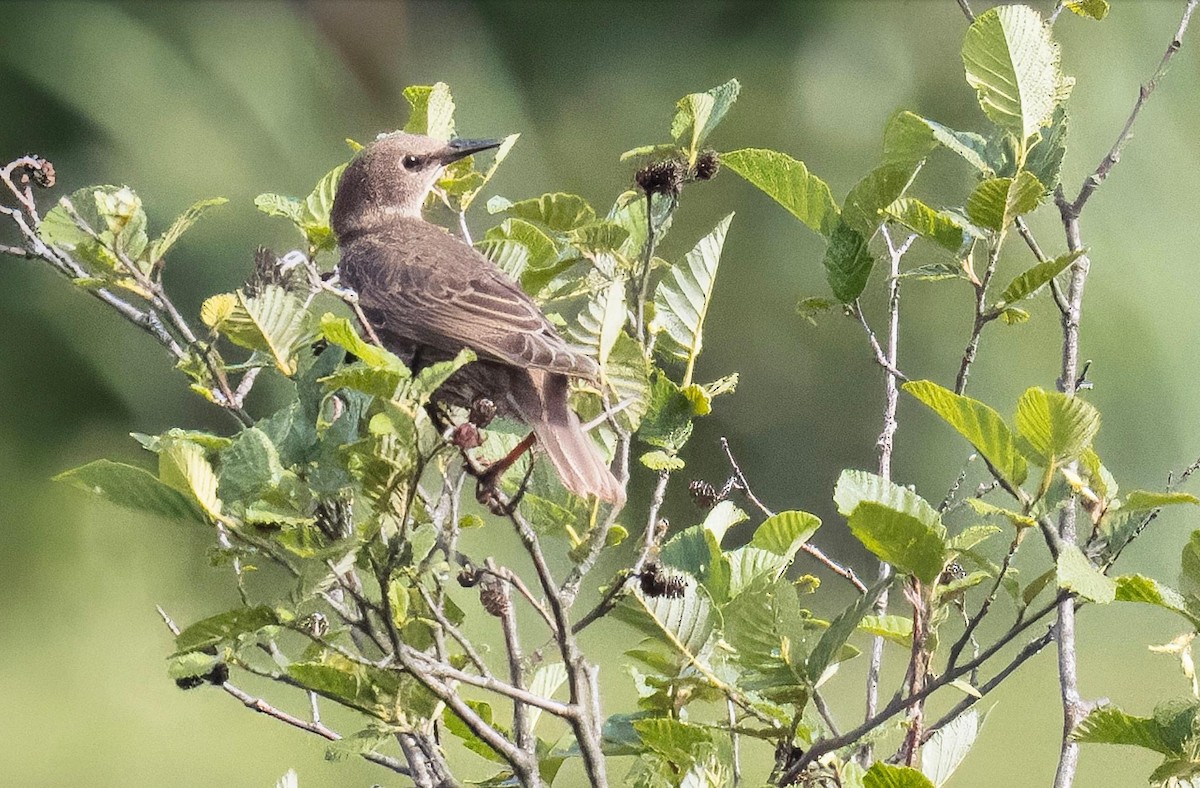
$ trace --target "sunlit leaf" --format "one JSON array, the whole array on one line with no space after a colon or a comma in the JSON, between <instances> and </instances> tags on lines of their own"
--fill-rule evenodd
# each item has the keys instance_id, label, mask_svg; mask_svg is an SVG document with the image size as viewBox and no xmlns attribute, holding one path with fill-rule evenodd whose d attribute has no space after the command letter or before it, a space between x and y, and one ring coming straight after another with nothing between
<instances>
[{"instance_id":1,"label":"sunlit leaf","mask_svg":"<svg viewBox=\"0 0 1200 788\"><path fill-rule=\"evenodd\" d=\"M652 331L666 333L658 345L686 363L682 386L690 385L696 359L702 350L704 324L713 293L717 270L724 242L733 214L729 214L687 254L683 263L672 267L670 273L657 286L654 296L655 313L651 326Z\"/></svg>"},{"instance_id":2,"label":"sunlit leaf","mask_svg":"<svg viewBox=\"0 0 1200 788\"><path fill-rule=\"evenodd\" d=\"M1065 270L1080 256L1085 253L1083 249L1060 256L1052 260L1035 265L1014 279L1006 286L1001 295L1002 302L1012 304L1035 295L1056 276Z\"/></svg>"},{"instance_id":3,"label":"sunlit leaf","mask_svg":"<svg viewBox=\"0 0 1200 788\"><path fill-rule=\"evenodd\" d=\"M152 474L140 468L106 460L98 460L54 476L55 481L65 482L77 488L96 495L118 505L157 516L175 519L208 522L202 511L192 499L160 481Z\"/></svg>"},{"instance_id":4,"label":"sunlit leaf","mask_svg":"<svg viewBox=\"0 0 1200 788\"><path fill-rule=\"evenodd\" d=\"M1045 186L1030 172L1022 171L1014 178L991 178L980 183L970 195L966 206L968 215L974 224L996 231L1006 230L1015 219L1036 208L1045 192Z\"/></svg>"},{"instance_id":5,"label":"sunlit leaf","mask_svg":"<svg viewBox=\"0 0 1200 788\"><path fill-rule=\"evenodd\" d=\"M677 111L671 123L671 134L674 139L679 140L686 135L682 142L688 146L689 164L693 164L702 145L736 100L740 89L740 84L735 78L704 93L694 93L681 98L677 105Z\"/></svg>"},{"instance_id":6,"label":"sunlit leaf","mask_svg":"<svg viewBox=\"0 0 1200 788\"><path fill-rule=\"evenodd\" d=\"M1026 460L1017 450L1015 438L1004 420L995 410L976 400L957 394L930 381L911 381L902 387L940 416L974 446L994 470L1015 486L1023 483L1027 474Z\"/></svg>"},{"instance_id":7,"label":"sunlit leaf","mask_svg":"<svg viewBox=\"0 0 1200 788\"><path fill-rule=\"evenodd\" d=\"M209 649L240 635L254 632L265 627L280 624L280 618L274 609L266 606L259 606L236 609L204 619L185 628L176 638L177 653Z\"/></svg>"},{"instance_id":8,"label":"sunlit leaf","mask_svg":"<svg viewBox=\"0 0 1200 788\"><path fill-rule=\"evenodd\" d=\"M968 83L977 91L980 105L991 120L1024 141L1050 122L1054 110L1066 97L1073 83L1061 73L1059 47L1051 38L1050 31L1036 11L1025 5L1010 5L991 9L980 14L969 28L961 50Z\"/></svg>"},{"instance_id":9,"label":"sunlit leaf","mask_svg":"<svg viewBox=\"0 0 1200 788\"><path fill-rule=\"evenodd\" d=\"M1074 543L1063 543L1057 561L1057 579L1059 587L1071 590L1083 598L1101 604L1106 604L1115 600L1117 585L1115 580L1106 576L1088 560Z\"/></svg>"},{"instance_id":10,"label":"sunlit leaf","mask_svg":"<svg viewBox=\"0 0 1200 788\"><path fill-rule=\"evenodd\" d=\"M1100 427L1100 415L1096 408L1080 398L1068 396L1060 392L1049 392L1035 387L1027 390L1019 400L1015 421L1021 439L1021 448L1029 460L1043 467L1055 466L1078 458L1091 444Z\"/></svg>"},{"instance_id":11,"label":"sunlit leaf","mask_svg":"<svg viewBox=\"0 0 1200 788\"><path fill-rule=\"evenodd\" d=\"M147 255L148 262L152 265L158 262L165 254L179 239L190 228L211 208L219 206L228 202L227 198L220 197L198 201L179 216L163 234L150 245Z\"/></svg>"},{"instance_id":12,"label":"sunlit leaf","mask_svg":"<svg viewBox=\"0 0 1200 788\"><path fill-rule=\"evenodd\" d=\"M440 140L450 140L455 134L454 116L455 106L449 87L444 82L438 82L431 86L410 86L404 89L403 94L411 109L409 118L404 128L405 132L424 135Z\"/></svg>"},{"instance_id":13,"label":"sunlit leaf","mask_svg":"<svg viewBox=\"0 0 1200 788\"><path fill-rule=\"evenodd\" d=\"M765 193L811 229L827 236L832 233L839 211L827 184L809 172L804 164L783 153L762 149L742 149L722 154L722 163Z\"/></svg>"}]
</instances>

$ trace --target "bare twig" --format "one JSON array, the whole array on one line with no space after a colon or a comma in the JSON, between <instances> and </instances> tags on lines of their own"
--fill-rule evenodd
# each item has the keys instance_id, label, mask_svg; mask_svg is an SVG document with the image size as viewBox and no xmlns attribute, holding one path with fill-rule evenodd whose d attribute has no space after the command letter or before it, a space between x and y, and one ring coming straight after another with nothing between
<instances>
[{"instance_id":1,"label":"bare twig","mask_svg":"<svg viewBox=\"0 0 1200 788\"><path fill-rule=\"evenodd\" d=\"M1070 204L1071 212L1077 216L1093 194L1109 175L1113 167L1119 162L1122 151L1131 138L1133 127L1145 103L1157 87L1160 80L1165 75L1172 60L1180 49L1192 15L1200 0L1187 0L1180 23L1151 78L1140 87L1138 96L1130 115L1108 154L1103 158L1094 171L1084 182L1075 200Z\"/></svg>"},{"instance_id":2,"label":"bare twig","mask_svg":"<svg viewBox=\"0 0 1200 788\"><path fill-rule=\"evenodd\" d=\"M809 542L805 542L800 549L807 553L831 571L848 581L860 594L864 594L868 591L865 585L858 577L852 568L843 566L831 558L819 548ZM727 438L723 437L719 440L743 495L767 517L772 517L776 513L764 504L754 493L745 475L731 450Z\"/></svg>"},{"instance_id":3,"label":"bare twig","mask_svg":"<svg viewBox=\"0 0 1200 788\"><path fill-rule=\"evenodd\" d=\"M902 258L916 236L912 234L902 245L896 247L886 224L879 228L889 250L889 283L887 347L885 369L894 370L898 362L900 287L899 271ZM879 456L879 475L886 480L891 481L891 465L895 433L898 427L896 416L898 405L898 375L889 373L885 375L885 401L881 432L877 444ZM882 669L884 639L877 635L872 641L869 661L867 669L865 715L868 719L875 715L878 703L880 674ZM889 602L886 585L875 602L874 611L876 615L886 615ZM893 570L889 563L879 561L878 578L881 583L891 578ZM868 743L861 748L859 755L860 764L868 765L872 758L872 745ZM914 605L914 657L919 643L916 626L919 617ZM919 708L914 706L915 713L919 714Z\"/></svg>"},{"instance_id":4,"label":"bare twig","mask_svg":"<svg viewBox=\"0 0 1200 788\"><path fill-rule=\"evenodd\" d=\"M971 365L976 357L982 331L987 324L999 317L1000 312L987 308L987 289L998 263L1001 245L998 239L992 245L988 253L988 261L984 275L975 286L976 295L975 314L971 333L960 363L959 371L956 378L955 393L964 394Z\"/></svg>"},{"instance_id":5,"label":"bare twig","mask_svg":"<svg viewBox=\"0 0 1200 788\"><path fill-rule=\"evenodd\" d=\"M262 698L257 698L242 690L231 682L227 681L219 685L224 692L237 699L246 707L288 725L322 737L330 741L338 741L344 737L321 723L315 711L316 706L314 700L314 720L307 721L276 708ZM361 754L363 758L404 776L411 776L410 770L398 760L383 754L369 751ZM169 630L177 637L181 630L161 606L156 606L156 610Z\"/></svg>"},{"instance_id":6,"label":"bare twig","mask_svg":"<svg viewBox=\"0 0 1200 788\"><path fill-rule=\"evenodd\" d=\"M1033 615L1016 623L977 657L953 669L949 669L925 684L919 693L907 696L898 694L875 715L855 728L841 735L818 740L806 750L796 753L792 761L783 771L778 781L779 785L792 785L806 767L826 754L856 743L867 733L877 728L898 714L981 666L1030 627L1056 610L1059 599L1070 597L1062 593L1055 601L1041 608Z\"/></svg>"}]
</instances>

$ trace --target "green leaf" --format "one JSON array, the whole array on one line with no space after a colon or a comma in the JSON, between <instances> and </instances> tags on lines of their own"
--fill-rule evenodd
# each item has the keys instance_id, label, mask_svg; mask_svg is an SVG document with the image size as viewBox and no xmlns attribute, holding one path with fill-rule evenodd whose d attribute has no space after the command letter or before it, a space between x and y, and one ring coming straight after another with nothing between
<instances>
[{"instance_id":1,"label":"green leaf","mask_svg":"<svg viewBox=\"0 0 1200 788\"><path fill-rule=\"evenodd\" d=\"M1184 545L1181 555L1180 589L1190 597L1200 598L1200 529L1191 533L1188 543Z\"/></svg>"},{"instance_id":2,"label":"green leaf","mask_svg":"<svg viewBox=\"0 0 1200 788\"><path fill-rule=\"evenodd\" d=\"M280 618L274 609L266 606L260 606L251 608L239 608L201 620L184 629L176 638L177 654L213 648L240 635L255 632L265 627L281 624Z\"/></svg>"},{"instance_id":3,"label":"green leaf","mask_svg":"<svg viewBox=\"0 0 1200 788\"><path fill-rule=\"evenodd\" d=\"M864 788L934 788L934 784L919 771L911 767L890 765L883 762L875 762L867 772L863 781Z\"/></svg>"},{"instance_id":4,"label":"green leaf","mask_svg":"<svg viewBox=\"0 0 1200 788\"><path fill-rule=\"evenodd\" d=\"M697 657L707 644L720 624L720 614L713 606L707 595L697 584L694 578L687 578L688 591L681 597L648 597L638 591L628 596L625 601L614 609L614 615L652 636L665 640L674 649L691 658Z\"/></svg>"},{"instance_id":5,"label":"green leaf","mask_svg":"<svg viewBox=\"0 0 1200 788\"><path fill-rule=\"evenodd\" d=\"M330 743L326 748L325 757L327 761L337 762L347 760L354 756L364 756L373 752L390 740L394 740L395 732L385 729L369 727ZM283 788L282 784L276 788Z\"/></svg>"},{"instance_id":6,"label":"green leaf","mask_svg":"<svg viewBox=\"0 0 1200 788\"><path fill-rule=\"evenodd\" d=\"M868 240L864 235L839 219L830 237L823 262L828 282L835 297L843 303L851 303L863 292L875 261L868 247Z\"/></svg>"},{"instance_id":7,"label":"green leaf","mask_svg":"<svg viewBox=\"0 0 1200 788\"><path fill-rule=\"evenodd\" d=\"M1058 586L1075 592L1082 598L1101 604L1107 604L1115 600L1117 588L1116 581L1106 576L1088 560L1074 543L1063 543L1057 561L1057 578Z\"/></svg>"},{"instance_id":8,"label":"green leaf","mask_svg":"<svg viewBox=\"0 0 1200 788\"><path fill-rule=\"evenodd\" d=\"M893 116L886 128L884 146L885 162L901 164L912 164L918 162L939 145L961 157L981 173L990 176L994 174L994 168L988 161L987 142L982 136L969 132L959 132L908 111L901 111Z\"/></svg>"},{"instance_id":9,"label":"green leaf","mask_svg":"<svg viewBox=\"0 0 1200 788\"><path fill-rule=\"evenodd\" d=\"M978 714L972 709L961 714L937 731L924 746L921 751L921 772L938 788L947 782L969 752L978 736L980 723Z\"/></svg>"},{"instance_id":10,"label":"green leaf","mask_svg":"<svg viewBox=\"0 0 1200 788\"><path fill-rule=\"evenodd\" d=\"M1027 478L1027 462L1017 450L1015 440L1009 428L1000 415L993 409L976 400L957 394L930 381L905 382L903 388L935 412L972 444L986 460L991 468L1014 486L1019 486Z\"/></svg>"},{"instance_id":11,"label":"green leaf","mask_svg":"<svg viewBox=\"0 0 1200 788\"><path fill-rule=\"evenodd\" d=\"M966 505L980 515L1002 518L1017 529L1037 526L1037 522L1034 518L996 505L979 498L972 497L965 500Z\"/></svg>"},{"instance_id":12,"label":"green leaf","mask_svg":"<svg viewBox=\"0 0 1200 788\"><path fill-rule=\"evenodd\" d=\"M1159 724L1152 718L1136 717L1125 713L1115 706L1103 706L1092 711L1079 725L1072 734L1073 740L1083 743L1117 744L1135 746L1168 755L1180 754L1167 741Z\"/></svg>"},{"instance_id":13,"label":"green leaf","mask_svg":"<svg viewBox=\"0 0 1200 788\"><path fill-rule=\"evenodd\" d=\"M395 716L396 697L400 690L400 676L392 671L359 665L339 657L329 657L326 662L298 662L287 665L286 674L304 687L334 701L391 722ZM409 713L415 713L416 709L405 709Z\"/></svg>"},{"instance_id":14,"label":"green leaf","mask_svg":"<svg viewBox=\"0 0 1200 788\"><path fill-rule=\"evenodd\" d=\"M454 116L455 105L448 86L442 82L438 82L431 86L411 86L404 89L403 94L411 109L408 121L403 130L408 133L421 134L440 140L450 140L455 134Z\"/></svg>"},{"instance_id":15,"label":"green leaf","mask_svg":"<svg viewBox=\"0 0 1200 788\"><path fill-rule=\"evenodd\" d=\"M556 233L565 233L596 220L595 210L583 198L573 194L557 193L549 193L537 198L532 198L514 203L499 197L492 197L486 205L490 214L502 213L527 221Z\"/></svg>"},{"instance_id":16,"label":"green leaf","mask_svg":"<svg viewBox=\"0 0 1200 788\"><path fill-rule=\"evenodd\" d=\"M443 714L443 721L447 730L452 734L461 739L465 748L490 761L498 763L505 763L504 758L497 753L482 739L457 715L450 708L446 708ZM491 705L485 702L467 700L467 705L473 709L483 721L489 725L495 725L494 718L494 713Z\"/></svg>"},{"instance_id":17,"label":"green leaf","mask_svg":"<svg viewBox=\"0 0 1200 788\"><path fill-rule=\"evenodd\" d=\"M320 333L328 341L345 349L369 367L402 373L407 377L408 369L399 358L386 349L367 342L360 337L349 320L326 312L320 319Z\"/></svg>"},{"instance_id":18,"label":"green leaf","mask_svg":"<svg viewBox=\"0 0 1200 788\"><path fill-rule=\"evenodd\" d=\"M515 241L504 239L490 239L486 237L480 241L475 242L474 247L485 257L493 263L511 279L519 281L529 265L530 251L526 246Z\"/></svg>"},{"instance_id":19,"label":"green leaf","mask_svg":"<svg viewBox=\"0 0 1200 788\"><path fill-rule=\"evenodd\" d=\"M563 663L551 662L538 667L528 685L529 691L539 697L550 698L565 684L569 676ZM528 711L528 722L530 730L535 730L542 711L541 709L531 706Z\"/></svg>"},{"instance_id":20,"label":"green leaf","mask_svg":"<svg viewBox=\"0 0 1200 788\"><path fill-rule=\"evenodd\" d=\"M1029 460L1043 467L1054 467L1078 458L1091 444L1100 427L1100 415L1096 408L1078 397L1071 397L1059 392L1049 392L1035 387L1027 390L1018 402L1015 424L1022 439L1022 449Z\"/></svg>"},{"instance_id":21,"label":"green leaf","mask_svg":"<svg viewBox=\"0 0 1200 788\"><path fill-rule=\"evenodd\" d=\"M217 495L218 479L201 446L186 440L173 440L163 445L159 455L159 478L163 483L193 499L204 512L215 519L221 519L222 503Z\"/></svg>"},{"instance_id":22,"label":"green leaf","mask_svg":"<svg viewBox=\"0 0 1200 788\"><path fill-rule=\"evenodd\" d=\"M696 759L698 750L703 746L712 742L712 735L706 728L667 718L651 718L632 721L632 725L637 732L643 745L671 763L681 766L690 764Z\"/></svg>"},{"instance_id":23,"label":"green leaf","mask_svg":"<svg viewBox=\"0 0 1200 788\"><path fill-rule=\"evenodd\" d=\"M232 445L220 453L219 496L223 501L250 500L261 497L266 491L278 484L284 473L278 452L266 433L256 427L251 427L240 433Z\"/></svg>"},{"instance_id":24,"label":"green leaf","mask_svg":"<svg viewBox=\"0 0 1200 788\"><path fill-rule=\"evenodd\" d=\"M528 266L537 269L545 268L556 262L559 255L558 248L554 240L532 223L516 218L510 218L487 231L484 236L484 241L508 241L518 244L526 249Z\"/></svg>"},{"instance_id":25,"label":"green leaf","mask_svg":"<svg viewBox=\"0 0 1200 788\"><path fill-rule=\"evenodd\" d=\"M940 516L936 509L909 487L904 487L871 472L847 469L842 472L835 487L834 498L839 514L848 518L861 502L871 502L912 515L930 527L940 524Z\"/></svg>"},{"instance_id":26,"label":"green leaf","mask_svg":"<svg viewBox=\"0 0 1200 788\"><path fill-rule=\"evenodd\" d=\"M646 468L657 472L682 470L685 466L685 462L681 459L677 457L669 455L659 449L645 453L640 457L640 461Z\"/></svg>"},{"instance_id":27,"label":"green leaf","mask_svg":"<svg viewBox=\"0 0 1200 788\"><path fill-rule=\"evenodd\" d=\"M491 164L487 169L483 171L480 178L474 181L475 185L465 190L458 199L459 210L465 212L495 174L499 167L509 154L519 138L521 134L512 134L505 137L494 151Z\"/></svg>"},{"instance_id":28,"label":"green leaf","mask_svg":"<svg viewBox=\"0 0 1200 788\"><path fill-rule=\"evenodd\" d=\"M218 197L199 201L195 203L179 216L163 234L151 244L147 256L148 262L152 265L158 262L180 237L198 221L208 209L225 204L228 200L222 197Z\"/></svg>"},{"instance_id":29,"label":"green leaf","mask_svg":"<svg viewBox=\"0 0 1200 788\"><path fill-rule=\"evenodd\" d=\"M630 402L629 406L616 414L615 418L622 427L631 431L638 431L651 405L650 363L643 353L639 342L622 331L617 337L609 354L608 362L603 371L604 381L611 393L613 403ZM668 449L672 443L671 435L678 437L682 434L674 432L668 427L668 433L661 432L668 423L660 421L638 435L653 445L663 446L662 442L655 442L650 435L661 441L665 439ZM682 438L685 443L690 431L689 426ZM672 396L671 403L680 404ZM657 400L659 407L665 403L661 400ZM659 416L664 415L660 409Z\"/></svg>"},{"instance_id":30,"label":"green leaf","mask_svg":"<svg viewBox=\"0 0 1200 788\"><path fill-rule=\"evenodd\" d=\"M687 362L681 386L686 387L691 383L695 362L702 349L704 323L713 293L716 273L727 231L733 217L730 213L686 255L684 264L673 266L667 277L658 284L654 296L655 315L651 323L651 332L665 332L667 342L660 341L659 347L673 356Z\"/></svg>"},{"instance_id":31,"label":"green leaf","mask_svg":"<svg viewBox=\"0 0 1200 788\"><path fill-rule=\"evenodd\" d=\"M688 139L684 142L688 146L689 164L694 164L702 145L736 100L740 89L740 83L734 78L727 82L704 93L693 93L682 98L677 104L677 111L671 123L671 135L677 141L687 133Z\"/></svg>"},{"instance_id":32,"label":"green leaf","mask_svg":"<svg viewBox=\"0 0 1200 788\"><path fill-rule=\"evenodd\" d=\"M981 107L992 121L1024 142L1050 122L1055 109L1066 97L1073 82L1061 74L1059 49L1039 14L1028 6L1012 5L991 9L979 15L969 28L961 50L968 83L976 89Z\"/></svg>"},{"instance_id":33,"label":"green leaf","mask_svg":"<svg viewBox=\"0 0 1200 788\"><path fill-rule=\"evenodd\" d=\"M953 215L943 212L937 211L919 200L907 197L899 199L887 206L884 210L888 216L923 237L952 252L959 253L970 237Z\"/></svg>"},{"instance_id":34,"label":"green leaf","mask_svg":"<svg viewBox=\"0 0 1200 788\"><path fill-rule=\"evenodd\" d=\"M1045 186L1030 172L1022 171L1014 178L1001 177L984 180L974 189L967 201L967 213L972 222L982 227L999 232L1007 229L1015 219L1036 208L1045 192Z\"/></svg>"},{"instance_id":35,"label":"green leaf","mask_svg":"<svg viewBox=\"0 0 1200 788\"><path fill-rule=\"evenodd\" d=\"M1187 493L1177 492L1151 492L1136 490L1130 492L1122 503L1120 511L1124 513L1148 511L1166 506L1185 504L1195 505L1200 504L1200 498Z\"/></svg>"},{"instance_id":36,"label":"green leaf","mask_svg":"<svg viewBox=\"0 0 1200 788\"><path fill-rule=\"evenodd\" d=\"M1107 15L1109 10L1109 3L1105 0L1066 0L1064 7L1077 15L1099 21L1104 19Z\"/></svg>"},{"instance_id":37,"label":"green leaf","mask_svg":"<svg viewBox=\"0 0 1200 788\"><path fill-rule=\"evenodd\" d=\"M839 209L827 184L809 172L804 164L783 153L764 149L740 149L721 155L721 163L772 198L811 229L827 236L831 234L838 218Z\"/></svg>"},{"instance_id":38,"label":"green leaf","mask_svg":"<svg viewBox=\"0 0 1200 788\"><path fill-rule=\"evenodd\" d=\"M748 515L731 501L726 500L719 503L712 508L701 525L688 528L674 535L662 548L661 555L663 562L703 579L712 561L720 557L720 543L729 528L748 519Z\"/></svg>"},{"instance_id":39,"label":"green leaf","mask_svg":"<svg viewBox=\"0 0 1200 788\"><path fill-rule=\"evenodd\" d=\"M810 538L821 525L821 518L807 512L793 510L781 512L771 516L757 528L750 542L750 546L766 550L781 556L790 557Z\"/></svg>"},{"instance_id":40,"label":"green leaf","mask_svg":"<svg viewBox=\"0 0 1200 788\"><path fill-rule=\"evenodd\" d=\"M655 375L650 383L647 408L638 433L639 438L650 445L665 449L672 453L678 453L686 443L692 432L693 405L676 384L660 372Z\"/></svg>"},{"instance_id":41,"label":"green leaf","mask_svg":"<svg viewBox=\"0 0 1200 788\"><path fill-rule=\"evenodd\" d=\"M950 539L949 544L950 549L959 551L972 549L990 537L1003 531L999 527L991 525L977 525L968 527Z\"/></svg>"},{"instance_id":42,"label":"green leaf","mask_svg":"<svg viewBox=\"0 0 1200 788\"><path fill-rule=\"evenodd\" d=\"M202 318L213 330L221 332L231 341L240 346L269 353L280 372L290 377L297 372L297 353L309 344L313 335L310 325L310 317L302 301L279 285L272 284L264 286L257 295L249 296L242 290L237 291L235 300L232 294L222 294L206 301L202 310Z\"/></svg>"},{"instance_id":43,"label":"green leaf","mask_svg":"<svg viewBox=\"0 0 1200 788\"><path fill-rule=\"evenodd\" d=\"M286 218L299 227L302 223L304 207L300 201L290 197L272 193L265 193L257 196L254 201L255 208L269 216Z\"/></svg>"},{"instance_id":44,"label":"green leaf","mask_svg":"<svg viewBox=\"0 0 1200 788\"><path fill-rule=\"evenodd\" d=\"M337 245L330 223L330 216L338 185L347 164L342 164L329 171L318 183L303 203L300 226L305 233L310 245L319 250L328 250Z\"/></svg>"},{"instance_id":45,"label":"green leaf","mask_svg":"<svg viewBox=\"0 0 1200 788\"><path fill-rule=\"evenodd\" d=\"M817 325L816 316L831 311L833 307L838 306L840 302L835 299L820 297L807 297L800 300L797 304L796 310L798 315L809 324L815 327Z\"/></svg>"},{"instance_id":46,"label":"green leaf","mask_svg":"<svg viewBox=\"0 0 1200 788\"><path fill-rule=\"evenodd\" d=\"M605 252L612 253L621 249L629 237L629 231L624 227L616 223L606 220L597 221L578 226L566 233L566 240L585 256L593 256Z\"/></svg>"},{"instance_id":47,"label":"green leaf","mask_svg":"<svg viewBox=\"0 0 1200 788\"><path fill-rule=\"evenodd\" d=\"M1160 583L1156 580L1135 574L1116 577L1115 601L1134 602L1152 605L1174 612L1184 617L1194 626L1200 628L1200 619L1190 611L1186 602L1181 594L1173 589Z\"/></svg>"},{"instance_id":48,"label":"green leaf","mask_svg":"<svg viewBox=\"0 0 1200 788\"><path fill-rule=\"evenodd\" d=\"M884 581L877 584L861 595L848 607L839 614L821 636L818 642L807 657L806 664L807 674L813 683L818 682L827 669L835 660L839 652L856 629L863 617L872 612L879 597L888 586L891 581Z\"/></svg>"},{"instance_id":49,"label":"green leaf","mask_svg":"<svg viewBox=\"0 0 1200 788\"><path fill-rule=\"evenodd\" d=\"M1010 304L1015 303L1035 295L1056 276L1065 270L1080 256L1085 253L1083 249L1060 256L1049 261L1035 265L1011 281L1001 294L1001 303Z\"/></svg>"},{"instance_id":50,"label":"green leaf","mask_svg":"<svg viewBox=\"0 0 1200 788\"><path fill-rule=\"evenodd\" d=\"M1038 139L1032 144L1025 161L1024 169L1036 176L1048 193L1053 191L1061 182L1061 169L1066 150L1069 122L1065 104L1061 104L1054 112L1050 125L1040 131Z\"/></svg>"},{"instance_id":51,"label":"green leaf","mask_svg":"<svg viewBox=\"0 0 1200 788\"><path fill-rule=\"evenodd\" d=\"M578 344L586 348L597 361L601 369L601 382L606 384L605 371L609 364L612 351L622 332L626 319L626 282L617 278L595 293L581 312L575 324L569 328L572 339Z\"/></svg>"},{"instance_id":52,"label":"green leaf","mask_svg":"<svg viewBox=\"0 0 1200 788\"><path fill-rule=\"evenodd\" d=\"M858 630L867 634L877 637L882 637L901 646L911 647L912 633L913 629L911 618L895 615L868 615L863 617L858 626Z\"/></svg>"},{"instance_id":53,"label":"green leaf","mask_svg":"<svg viewBox=\"0 0 1200 788\"><path fill-rule=\"evenodd\" d=\"M140 468L107 460L98 460L54 476L55 481L64 482L124 507L158 516L175 519L207 522L202 510L187 496L160 481L152 474Z\"/></svg>"},{"instance_id":54,"label":"green leaf","mask_svg":"<svg viewBox=\"0 0 1200 788\"><path fill-rule=\"evenodd\" d=\"M38 227L38 235L45 242L73 252L84 262L109 270L125 273L125 269L119 261L118 255L123 255L146 273L150 267L140 259L148 243L146 231L147 221L141 200L129 187L110 186L91 186L78 190L67 198L80 218L100 237L98 241L76 225L62 201L48 212Z\"/></svg>"},{"instance_id":55,"label":"green leaf","mask_svg":"<svg viewBox=\"0 0 1200 788\"><path fill-rule=\"evenodd\" d=\"M844 202L841 215L842 221L859 232L869 240L875 233L885 217L880 212L902 197L913 177L916 168L909 164L884 164L872 171L852 187Z\"/></svg>"},{"instance_id":56,"label":"green leaf","mask_svg":"<svg viewBox=\"0 0 1200 788\"><path fill-rule=\"evenodd\" d=\"M933 583L940 574L946 562L948 549L944 527L939 523L931 525L916 516L869 501L858 503L849 517L849 526L852 534L869 550L879 558L928 584Z\"/></svg>"}]
</instances>

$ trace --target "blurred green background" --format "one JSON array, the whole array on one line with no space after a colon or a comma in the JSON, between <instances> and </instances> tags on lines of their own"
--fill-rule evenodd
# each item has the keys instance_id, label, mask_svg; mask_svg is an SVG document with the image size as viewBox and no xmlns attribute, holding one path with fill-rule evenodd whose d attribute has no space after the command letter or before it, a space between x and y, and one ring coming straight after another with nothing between
<instances>
[{"instance_id":1,"label":"blurred green background","mask_svg":"<svg viewBox=\"0 0 1200 788\"><path fill-rule=\"evenodd\" d=\"M196 199L223 194L233 200L174 251L166 280L190 315L205 295L238 286L260 242L288 248L284 224L256 213L251 198L262 190L304 195L321 175L348 156L343 138L367 139L404 123L403 86L447 81L457 99L459 130L467 136L524 135L488 191L514 198L575 190L603 207L631 183L632 165L616 161L621 150L664 139L676 98L738 77L743 96L711 142L720 149L772 146L805 161L840 196L878 160L883 124L902 107L962 129L981 129L985 122L963 77L958 50L966 24L954 0L711 3L391 2L60 3L0 2L0 160L36 151L57 165L60 193L91 183L126 183L137 188L159 228ZM229 430L233 425L187 390L157 345L41 266L0 258L0 633L0 782L10 785L270 785L291 766L304 786L386 783L390 774L362 762L326 763L320 741L254 714L214 689L180 693L164 675L170 639L153 611L157 602L186 622L235 604L228 576L206 564L206 535L112 509L48 481L58 471L101 456L141 461L127 432L157 432L175 424ZM874 467L883 381L856 326L836 314L809 328L793 312L798 296L826 294L818 238L728 172L690 191L663 253L677 258L726 212L735 211L698 378L741 371L742 386L699 426L689 450L689 473L719 481L724 470L715 439L728 435L762 498L775 508L808 508L827 520L816 542L871 575L871 561L848 540L830 502L832 486L842 467ZM1097 448L1126 488L1154 488L1200 453L1197 228L1200 46L1192 39L1146 109L1121 164L1089 206L1082 226L1093 260L1083 327L1083 348L1105 423ZM1065 179L1072 190L1108 149L1178 22L1183 1L1118 2L1102 24L1063 14L1056 28L1067 73L1077 76ZM982 706L997 705L954 785L1041 786L1051 781L1060 725L1053 657L1046 651ZM1183 628L1165 614L1117 607L1087 610L1081 620L1081 689L1144 715L1158 699L1189 691L1171 658L1146 652ZM1026 386L1053 387L1058 365L1058 325L1049 303L1038 302L1030 324L988 329L970 389L1008 414ZM906 285L900 366L911 375L950 382L968 330L971 296L962 282ZM897 444L896 477L939 501L967 452L912 401L904 401ZM1169 514L1129 551L1124 568L1175 582L1179 548L1200 521L1192 514ZM1079 786L1140 785L1157 760L1143 752L1093 747L1084 749ZM631 691L610 638L595 637L616 709ZM861 684L855 673L834 681L830 696L844 722L859 715ZM1053 209L1043 209L1031 222L1049 253L1064 250ZM665 511L677 526L698 520L679 480ZM925 173L965 191L969 173L941 157ZM1003 281L1032 262L1014 242L1002 262ZM303 711L303 699L247 681L285 708ZM826 581L830 605L844 599L836 582ZM481 205L470 219L481 230L489 220ZM351 733L351 722L330 712L331 724ZM1046 561L1031 543L1024 558Z\"/></svg>"}]
</instances>

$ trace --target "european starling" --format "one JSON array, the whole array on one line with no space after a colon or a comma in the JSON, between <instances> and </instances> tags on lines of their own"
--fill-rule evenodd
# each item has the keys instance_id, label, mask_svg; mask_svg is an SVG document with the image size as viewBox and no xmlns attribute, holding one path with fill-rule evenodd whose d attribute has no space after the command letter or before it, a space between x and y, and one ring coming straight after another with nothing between
<instances>
[{"instance_id":1,"label":"european starling","mask_svg":"<svg viewBox=\"0 0 1200 788\"><path fill-rule=\"evenodd\" d=\"M466 347L474 351L479 359L454 374L434 396L438 402L468 408L484 397L494 403L497 415L525 423L552 462L565 487L579 496L592 495L620 506L625 500L624 491L568 404L569 377L595 380L600 372L594 359L568 346L530 297L483 255L442 228L422 219L421 208L446 164L499 145L494 141L453 140L449 143L418 135L396 133L384 136L361 150L344 171L330 217L341 250L340 275L358 294L360 307L385 346L416 369L453 357Z\"/></svg>"}]
</instances>

